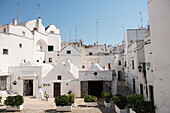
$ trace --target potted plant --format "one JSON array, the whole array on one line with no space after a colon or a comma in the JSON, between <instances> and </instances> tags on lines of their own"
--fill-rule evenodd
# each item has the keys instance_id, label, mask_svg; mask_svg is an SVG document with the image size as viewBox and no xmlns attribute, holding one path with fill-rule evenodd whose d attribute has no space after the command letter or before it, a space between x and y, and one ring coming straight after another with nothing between
<instances>
[{"instance_id":1,"label":"potted plant","mask_svg":"<svg viewBox=\"0 0 170 113\"><path fill-rule=\"evenodd\" d=\"M97 97L95 96L87 95L84 97L84 101L86 104L86 106L94 106L92 107L97 106Z\"/></svg>"},{"instance_id":2,"label":"potted plant","mask_svg":"<svg viewBox=\"0 0 170 113\"><path fill-rule=\"evenodd\" d=\"M54 102L55 102L57 111L71 111L72 109L72 103L75 101L71 100L74 98L72 96L60 95L61 96L56 96Z\"/></svg>"},{"instance_id":3,"label":"potted plant","mask_svg":"<svg viewBox=\"0 0 170 113\"><path fill-rule=\"evenodd\" d=\"M23 109L23 105L24 101L23 96L19 95L15 96L8 96L4 102L4 103L6 106L6 110L9 111L19 111Z\"/></svg>"},{"instance_id":4,"label":"potted plant","mask_svg":"<svg viewBox=\"0 0 170 113\"><path fill-rule=\"evenodd\" d=\"M102 94L103 99L104 97L104 103L105 107L111 107L110 98L111 98L111 94L108 92L103 91Z\"/></svg>"},{"instance_id":5,"label":"potted plant","mask_svg":"<svg viewBox=\"0 0 170 113\"><path fill-rule=\"evenodd\" d=\"M128 106L130 107L130 113L133 113L140 112L141 108L141 104L143 103L144 99L145 98L141 95L137 94L132 94L128 96L127 99Z\"/></svg>"},{"instance_id":6,"label":"potted plant","mask_svg":"<svg viewBox=\"0 0 170 113\"><path fill-rule=\"evenodd\" d=\"M127 97L117 94L113 96L113 101L115 105L115 111L118 113L127 113L127 107L126 109L127 101L126 103L126 98Z\"/></svg>"},{"instance_id":7,"label":"potted plant","mask_svg":"<svg viewBox=\"0 0 170 113\"><path fill-rule=\"evenodd\" d=\"M155 109L156 109L152 102L148 101L143 101L142 105L142 109L144 112L145 113L155 113Z\"/></svg>"},{"instance_id":8,"label":"potted plant","mask_svg":"<svg viewBox=\"0 0 170 113\"><path fill-rule=\"evenodd\" d=\"M2 105L2 97L0 95L0 105Z\"/></svg>"}]
</instances>

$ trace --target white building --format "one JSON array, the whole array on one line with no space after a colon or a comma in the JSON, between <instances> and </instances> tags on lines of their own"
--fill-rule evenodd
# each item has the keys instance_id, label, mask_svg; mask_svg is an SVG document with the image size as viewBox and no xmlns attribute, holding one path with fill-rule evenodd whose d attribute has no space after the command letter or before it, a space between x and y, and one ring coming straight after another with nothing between
<instances>
[{"instance_id":1,"label":"white building","mask_svg":"<svg viewBox=\"0 0 170 113\"><path fill-rule=\"evenodd\" d=\"M8 92L17 93L21 94L22 95L31 95L27 93L26 93L28 89L32 96L36 96L36 93L38 86L42 84L42 78L54 67L50 64L44 64L47 56L48 56L47 51L48 53L48 45L51 46L51 45L55 46L54 49L56 51L60 50L61 46L61 38L60 34L59 29L56 30L55 26L49 27L45 30L45 28L42 24L42 20L39 16L38 20L33 20L19 24L17 24L17 20L15 19L13 20L13 24L8 24L1 26L0 27L0 46L1 52L0 57L1 61L0 68L0 93L1 95ZM51 37L51 36L48 31L52 31L54 30L56 35ZM26 84L30 85L29 86L26 90ZM32 64L32 63L36 65L29 65L29 66L26 64ZM14 82L16 82L16 85L13 85Z\"/></svg>"},{"instance_id":2,"label":"white building","mask_svg":"<svg viewBox=\"0 0 170 113\"><path fill-rule=\"evenodd\" d=\"M169 49L170 45L169 44L170 28L170 24L169 20L170 16L169 10L170 12L170 1L168 0L147 0L148 4L149 19L150 29L150 34L149 38L151 39L151 48L152 48L150 52L152 53L151 58L153 62L152 67L153 68L148 71L151 71L150 76L148 79L150 81L154 82L152 83L150 82L148 85L151 93L149 94L150 98L154 103L157 109L156 110L157 113L169 113L170 111L170 90L169 85L170 75L169 77L170 69L170 64L169 55L170 57Z\"/></svg>"}]
</instances>

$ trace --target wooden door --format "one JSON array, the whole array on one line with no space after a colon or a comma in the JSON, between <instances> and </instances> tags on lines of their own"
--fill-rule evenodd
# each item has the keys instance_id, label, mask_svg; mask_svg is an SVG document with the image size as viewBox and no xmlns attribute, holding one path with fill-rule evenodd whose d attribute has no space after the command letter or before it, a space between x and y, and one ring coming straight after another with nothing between
<instances>
[{"instance_id":1,"label":"wooden door","mask_svg":"<svg viewBox=\"0 0 170 113\"><path fill-rule=\"evenodd\" d=\"M54 97L60 95L61 95L61 84L59 83L54 83Z\"/></svg>"}]
</instances>

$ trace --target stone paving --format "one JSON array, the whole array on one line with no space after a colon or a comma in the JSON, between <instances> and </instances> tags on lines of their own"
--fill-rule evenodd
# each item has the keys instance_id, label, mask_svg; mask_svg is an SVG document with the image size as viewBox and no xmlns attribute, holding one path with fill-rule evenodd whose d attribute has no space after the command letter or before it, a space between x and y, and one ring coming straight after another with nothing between
<instances>
[{"instance_id":1,"label":"stone paving","mask_svg":"<svg viewBox=\"0 0 170 113\"><path fill-rule=\"evenodd\" d=\"M54 99L52 98L49 99L49 101L41 101L41 100L29 97L24 97L24 108L21 112L22 113L57 113L56 108L54 101ZM98 104L98 106L96 107L86 107L84 102L82 98L76 98L76 106L73 106L72 112L65 112L68 113L115 113L114 110L114 108L112 104L112 108L105 108L103 105L103 99L99 99ZM6 113L5 108L5 106L0 106L0 113ZM65 113L63 112L57 112L60 113ZM15 112L15 113L19 113L19 112Z\"/></svg>"},{"instance_id":2,"label":"stone paving","mask_svg":"<svg viewBox=\"0 0 170 113\"><path fill-rule=\"evenodd\" d=\"M54 98L50 98L49 101L41 101L41 100L29 97L24 97L24 108L21 112L22 113L57 113L56 108L54 101ZM103 99L99 98L98 99L98 106L96 107L86 107L84 102L83 99L84 98L76 98L76 106L73 106L72 112L65 112L68 113L115 113L114 111L114 107L113 102L111 108L108 108L104 107L103 103ZM118 94L120 94L126 96L127 96L133 93L126 85L124 81L119 81L118 84ZM6 113L5 108L7 107L3 106L0 106L0 113ZM63 112L57 112L60 113L65 113ZM15 112L15 113L19 113L19 112ZM10 113L12 113L11 111Z\"/></svg>"}]
</instances>

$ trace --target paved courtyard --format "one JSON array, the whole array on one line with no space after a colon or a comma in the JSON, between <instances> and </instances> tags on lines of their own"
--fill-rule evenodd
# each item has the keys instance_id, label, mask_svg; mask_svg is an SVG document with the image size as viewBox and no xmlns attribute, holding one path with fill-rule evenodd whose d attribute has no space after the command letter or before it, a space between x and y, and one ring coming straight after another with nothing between
<instances>
[{"instance_id":1,"label":"paved courtyard","mask_svg":"<svg viewBox=\"0 0 170 113\"><path fill-rule=\"evenodd\" d=\"M54 98L50 98L49 101L41 101L41 100L30 97L24 97L24 109L20 112L23 113L57 113L56 108L54 101ZM66 112L67 113L115 113L114 110L114 106L112 102L112 106L113 107L109 108L104 107L103 103L103 99L102 98L98 98L98 106L96 107L86 107L84 102L83 98L76 98L75 103L76 101L76 106L73 106L72 112ZM133 93L133 92L129 90L129 89L126 85L124 81L119 81L118 84L118 94L122 94L121 95L127 96ZM0 106L0 113L6 113L5 108L5 106ZM64 112L60 112L60 113L64 113ZM16 111L15 113L17 113Z\"/></svg>"},{"instance_id":2,"label":"paved courtyard","mask_svg":"<svg viewBox=\"0 0 170 113\"><path fill-rule=\"evenodd\" d=\"M56 108L54 101L54 99L52 98L49 99L49 101L41 101L41 100L29 97L24 97L24 109L20 112L23 113L57 113ZM103 105L103 101L104 100L100 99L99 98L98 105L97 107L86 107L84 102L82 98L77 98L76 100L76 104L78 105L74 106L73 107L72 112L65 112L68 113L115 113L114 110L113 104L112 107L113 108L105 108ZM6 113L5 108L5 106L0 106L0 113ZM64 112L59 112L62 113ZM17 113L16 111L15 113Z\"/></svg>"}]
</instances>

